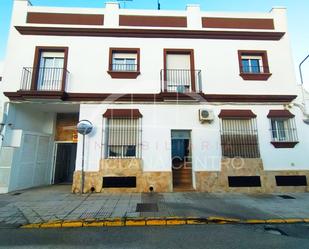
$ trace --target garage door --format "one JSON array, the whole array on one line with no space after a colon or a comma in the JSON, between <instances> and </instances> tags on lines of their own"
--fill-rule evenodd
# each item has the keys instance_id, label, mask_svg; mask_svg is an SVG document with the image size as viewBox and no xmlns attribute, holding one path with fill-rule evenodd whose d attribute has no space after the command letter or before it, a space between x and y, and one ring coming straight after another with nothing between
<instances>
[{"instance_id":1,"label":"garage door","mask_svg":"<svg viewBox=\"0 0 309 249\"><path fill-rule=\"evenodd\" d=\"M23 133L21 146L16 152L14 159L12 171L11 176L11 182L10 186L9 191L11 191L28 188L50 184L52 162L51 158L52 150L52 143L51 136L49 135L33 133L28 133Z\"/></svg>"}]
</instances>

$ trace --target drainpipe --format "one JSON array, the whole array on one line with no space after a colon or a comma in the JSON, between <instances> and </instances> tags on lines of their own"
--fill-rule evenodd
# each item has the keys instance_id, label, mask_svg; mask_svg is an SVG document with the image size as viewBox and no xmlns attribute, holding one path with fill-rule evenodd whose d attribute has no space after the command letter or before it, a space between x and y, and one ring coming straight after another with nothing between
<instances>
[{"instance_id":1,"label":"drainpipe","mask_svg":"<svg viewBox=\"0 0 309 249\"><path fill-rule=\"evenodd\" d=\"M308 106L307 108L305 97L303 83L304 83L303 81L302 66L305 61L309 58L309 53L301 62L299 65L299 71L301 83L302 95L302 101L303 101L302 105L295 103L292 105L299 107L303 113L303 114L305 117L305 119L303 121L307 124L309 124L309 119Z\"/></svg>"}]
</instances>

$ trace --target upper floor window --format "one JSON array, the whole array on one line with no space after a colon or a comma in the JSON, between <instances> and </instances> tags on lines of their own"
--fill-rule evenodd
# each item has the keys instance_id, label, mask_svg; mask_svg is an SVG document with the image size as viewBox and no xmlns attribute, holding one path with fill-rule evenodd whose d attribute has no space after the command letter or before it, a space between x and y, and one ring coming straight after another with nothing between
<instances>
[{"instance_id":1,"label":"upper floor window","mask_svg":"<svg viewBox=\"0 0 309 249\"><path fill-rule=\"evenodd\" d=\"M113 59L112 70L115 71L136 71L137 69L137 55L135 54L130 54L114 53L113 55Z\"/></svg>"},{"instance_id":2,"label":"upper floor window","mask_svg":"<svg viewBox=\"0 0 309 249\"><path fill-rule=\"evenodd\" d=\"M267 56L267 52L265 51L245 51L239 50L241 51L238 51L239 62L240 72L240 76L245 80L267 80L271 75L269 69Z\"/></svg>"},{"instance_id":3,"label":"upper floor window","mask_svg":"<svg viewBox=\"0 0 309 249\"><path fill-rule=\"evenodd\" d=\"M194 57L194 49L176 49L170 48L168 49L164 49L164 67L161 71L161 90L164 92L187 93L196 92L201 91L201 70L195 70Z\"/></svg>"},{"instance_id":4,"label":"upper floor window","mask_svg":"<svg viewBox=\"0 0 309 249\"><path fill-rule=\"evenodd\" d=\"M33 67L24 67L22 72L21 83L21 90L28 91L38 91L63 92L66 90L66 85L69 74L69 72L67 69L68 51L68 47L45 47L37 46L35 50L34 60Z\"/></svg>"},{"instance_id":5,"label":"upper floor window","mask_svg":"<svg viewBox=\"0 0 309 249\"><path fill-rule=\"evenodd\" d=\"M221 119L221 138L222 156L232 158L236 157L249 158L258 158L260 157L258 140L258 136L255 115L251 110L221 110L219 116Z\"/></svg>"},{"instance_id":6,"label":"upper floor window","mask_svg":"<svg viewBox=\"0 0 309 249\"><path fill-rule=\"evenodd\" d=\"M262 57L260 56L242 56L241 61L242 59L242 71L245 73L260 73L264 72L263 64L262 61Z\"/></svg>"},{"instance_id":7,"label":"upper floor window","mask_svg":"<svg viewBox=\"0 0 309 249\"><path fill-rule=\"evenodd\" d=\"M295 146L298 142L298 140L296 126L294 118L294 115L287 110L270 110L270 111L267 117L270 119L271 131L271 143L277 148L291 148Z\"/></svg>"},{"instance_id":8,"label":"upper floor window","mask_svg":"<svg viewBox=\"0 0 309 249\"><path fill-rule=\"evenodd\" d=\"M109 63L109 69L108 73L110 74L112 78L136 78L140 73L140 49L136 48L110 48Z\"/></svg>"}]
</instances>

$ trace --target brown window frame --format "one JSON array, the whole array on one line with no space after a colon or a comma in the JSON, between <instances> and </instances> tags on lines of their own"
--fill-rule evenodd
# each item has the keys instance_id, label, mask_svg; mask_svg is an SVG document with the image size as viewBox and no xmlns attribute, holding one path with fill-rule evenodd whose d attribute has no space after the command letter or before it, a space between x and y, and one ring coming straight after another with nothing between
<instances>
[{"instance_id":1,"label":"brown window frame","mask_svg":"<svg viewBox=\"0 0 309 249\"><path fill-rule=\"evenodd\" d=\"M109 51L109 64L107 73L113 78L120 79L136 79L140 73L140 48L110 48ZM136 53L137 57L136 61L137 65L137 70L135 71L113 71L113 66L112 68L113 60L113 54L116 53L128 53L133 54L131 53Z\"/></svg>"},{"instance_id":2,"label":"brown window frame","mask_svg":"<svg viewBox=\"0 0 309 249\"><path fill-rule=\"evenodd\" d=\"M241 78L242 76L243 80L252 80L263 81L267 81L272 74L270 73L268 61L267 51L263 50L238 50L238 56L240 76ZM263 64L263 72L257 73L249 73L243 72L242 59L243 56L261 56Z\"/></svg>"},{"instance_id":3,"label":"brown window frame","mask_svg":"<svg viewBox=\"0 0 309 249\"><path fill-rule=\"evenodd\" d=\"M270 110L267 116L267 117L270 121L271 143L275 148L294 148L299 142L297 133L297 129L295 119L295 115L293 114L288 110ZM273 122L284 122L288 124L286 129L284 129L283 134L282 136L280 133L280 131L276 125L275 130L272 126Z\"/></svg>"},{"instance_id":4,"label":"brown window frame","mask_svg":"<svg viewBox=\"0 0 309 249\"><path fill-rule=\"evenodd\" d=\"M195 64L194 53L194 49L187 49L165 48L164 51L164 59L163 64L164 68L163 68L165 73L167 69L167 55L170 54L186 54L190 55L190 61L191 79L191 86L192 92L195 92L196 90L196 85L194 71L195 73ZM166 74L164 74L164 92L167 92L167 85L166 83L167 79Z\"/></svg>"},{"instance_id":5,"label":"brown window frame","mask_svg":"<svg viewBox=\"0 0 309 249\"><path fill-rule=\"evenodd\" d=\"M33 91L37 91L37 87L39 72L39 67L41 55L42 52L63 52L64 54L64 62L62 79L61 88L61 92L65 92L65 88L67 73L66 75L67 70L68 56L69 47L63 47L43 46L36 46L35 49L34 59L33 66L33 72L31 82L31 90Z\"/></svg>"}]
</instances>

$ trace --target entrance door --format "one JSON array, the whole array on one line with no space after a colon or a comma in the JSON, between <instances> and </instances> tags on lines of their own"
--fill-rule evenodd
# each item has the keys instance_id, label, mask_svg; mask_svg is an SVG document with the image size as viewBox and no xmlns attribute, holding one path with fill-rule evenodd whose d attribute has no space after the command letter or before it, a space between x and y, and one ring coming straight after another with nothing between
<instances>
[{"instance_id":1,"label":"entrance door","mask_svg":"<svg viewBox=\"0 0 309 249\"><path fill-rule=\"evenodd\" d=\"M61 89L63 76L64 58L64 53L58 52L42 52L41 55L39 69L39 74L38 79L37 90L56 91L62 90Z\"/></svg>"},{"instance_id":2,"label":"entrance door","mask_svg":"<svg viewBox=\"0 0 309 249\"><path fill-rule=\"evenodd\" d=\"M58 143L57 146L56 158L55 169L54 182L55 184L60 183L72 183L73 181L73 174L75 170L76 153L77 149L77 144L75 143Z\"/></svg>"},{"instance_id":3,"label":"entrance door","mask_svg":"<svg viewBox=\"0 0 309 249\"><path fill-rule=\"evenodd\" d=\"M192 189L192 174L191 151L191 131L187 130L172 130L171 134L172 150L172 163L173 183L173 187L177 189L178 188L184 190L188 190Z\"/></svg>"}]
</instances>

